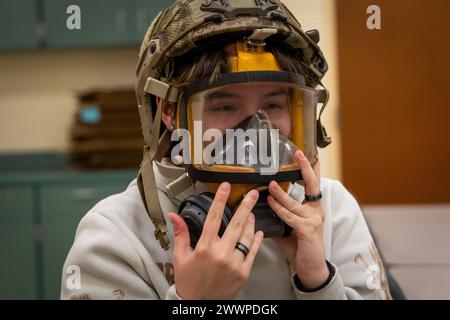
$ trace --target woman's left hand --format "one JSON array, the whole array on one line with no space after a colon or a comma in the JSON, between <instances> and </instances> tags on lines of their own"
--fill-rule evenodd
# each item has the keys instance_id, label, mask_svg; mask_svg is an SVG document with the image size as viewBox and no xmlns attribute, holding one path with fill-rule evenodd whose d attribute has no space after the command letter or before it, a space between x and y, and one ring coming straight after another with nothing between
<instances>
[{"instance_id":1,"label":"woman's left hand","mask_svg":"<svg viewBox=\"0 0 450 320\"><path fill-rule=\"evenodd\" d=\"M284 238L272 238L281 248L297 274L305 288L310 289L318 287L326 281L329 276L329 271L325 258L323 238L323 233L325 214L320 201L301 203L292 198L281 188L277 182L272 181L269 186L270 195L268 197L268 203L278 216L288 225L293 229L290 237ZM299 168L300 168L305 186L305 193L308 195L314 195L320 192L320 174L318 164L315 171L308 160L301 151L297 151L295 155L295 159Z\"/></svg>"}]
</instances>

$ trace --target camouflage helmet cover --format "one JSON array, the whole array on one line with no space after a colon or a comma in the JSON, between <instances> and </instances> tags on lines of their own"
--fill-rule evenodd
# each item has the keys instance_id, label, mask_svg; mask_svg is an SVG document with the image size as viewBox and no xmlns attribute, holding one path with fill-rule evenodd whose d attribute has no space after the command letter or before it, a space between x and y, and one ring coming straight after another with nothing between
<instances>
[{"instance_id":1,"label":"camouflage helmet cover","mask_svg":"<svg viewBox=\"0 0 450 320\"><path fill-rule=\"evenodd\" d=\"M136 72L137 74L136 90L138 101L140 105L146 104L143 90L148 77L167 79L171 75L170 60L188 53L197 48L199 42L203 40L223 37L225 35L235 34L250 35L254 30L266 28L276 30L277 37L282 39L282 44L291 49L299 51L303 62L307 68L308 76L317 83L322 79L328 68L324 56L317 44L318 40L303 31L300 24L287 7L278 0L178 0L170 7L156 17L148 29L141 46L139 60Z\"/></svg>"}]
</instances>

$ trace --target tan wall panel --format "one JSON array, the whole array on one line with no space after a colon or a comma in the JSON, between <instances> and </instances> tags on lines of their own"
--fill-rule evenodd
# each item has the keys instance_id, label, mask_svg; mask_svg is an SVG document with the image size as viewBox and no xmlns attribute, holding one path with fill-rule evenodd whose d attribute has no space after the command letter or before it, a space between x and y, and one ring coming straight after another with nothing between
<instances>
[{"instance_id":1,"label":"tan wall panel","mask_svg":"<svg viewBox=\"0 0 450 320\"><path fill-rule=\"evenodd\" d=\"M118 49L110 50L47 51L43 52L0 54L0 115L0 152L22 152L48 150L66 151L69 140L68 136L70 125L75 114L76 106L76 95L78 91L95 88L133 87L135 76L135 68L137 61L138 49Z\"/></svg>"}]
</instances>

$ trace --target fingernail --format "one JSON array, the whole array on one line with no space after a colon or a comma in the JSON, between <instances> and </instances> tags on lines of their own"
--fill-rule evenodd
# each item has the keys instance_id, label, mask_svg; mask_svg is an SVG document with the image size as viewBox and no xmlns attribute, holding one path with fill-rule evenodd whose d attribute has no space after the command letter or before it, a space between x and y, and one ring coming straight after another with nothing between
<instances>
[{"instance_id":1,"label":"fingernail","mask_svg":"<svg viewBox=\"0 0 450 320\"><path fill-rule=\"evenodd\" d=\"M304 154L300 149L299 151L300 155L300 159L302 160L306 160L306 158Z\"/></svg>"},{"instance_id":2,"label":"fingernail","mask_svg":"<svg viewBox=\"0 0 450 320\"><path fill-rule=\"evenodd\" d=\"M220 187L220 189L224 192L228 192L230 188L230 187L229 183L225 182L226 183L222 183Z\"/></svg>"},{"instance_id":3,"label":"fingernail","mask_svg":"<svg viewBox=\"0 0 450 320\"><path fill-rule=\"evenodd\" d=\"M176 225L176 219L174 217L174 213L169 213L168 216L168 218L171 224L175 227Z\"/></svg>"},{"instance_id":4,"label":"fingernail","mask_svg":"<svg viewBox=\"0 0 450 320\"><path fill-rule=\"evenodd\" d=\"M273 188L277 190L278 188L279 190L279 184L275 181L270 182L272 183Z\"/></svg>"},{"instance_id":5,"label":"fingernail","mask_svg":"<svg viewBox=\"0 0 450 320\"><path fill-rule=\"evenodd\" d=\"M249 195L252 199L256 201L259 197L259 195L258 191L254 190L253 190L251 191L250 191Z\"/></svg>"}]
</instances>

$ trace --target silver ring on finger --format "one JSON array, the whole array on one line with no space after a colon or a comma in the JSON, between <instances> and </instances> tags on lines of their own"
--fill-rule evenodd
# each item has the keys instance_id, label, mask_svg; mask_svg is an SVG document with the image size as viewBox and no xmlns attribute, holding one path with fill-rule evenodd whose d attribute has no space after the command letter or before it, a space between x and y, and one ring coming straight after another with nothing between
<instances>
[{"instance_id":1,"label":"silver ring on finger","mask_svg":"<svg viewBox=\"0 0 450 320\"><path fill-rule=\"evenodd\" d=\"M249 251L249 248L240 242L238 241L235 247L235 249L239 250L240 251L244 254L244 258L248 255Z\"/></svg>"}]
</instances>

